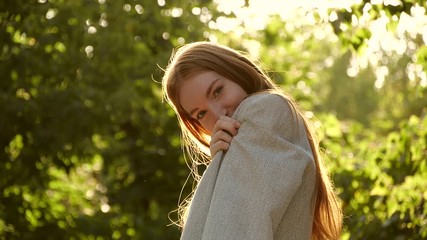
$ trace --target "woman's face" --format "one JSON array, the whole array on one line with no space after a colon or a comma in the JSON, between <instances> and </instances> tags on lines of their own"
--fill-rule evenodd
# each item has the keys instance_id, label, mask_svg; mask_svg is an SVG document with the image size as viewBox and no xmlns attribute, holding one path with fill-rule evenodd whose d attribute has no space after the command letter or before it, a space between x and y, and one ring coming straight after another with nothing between
<instances>
[{"instance_id":1,"label":"woman's face","mask_svg":"<svg viewBox=\"0 0 427 240\"><path fill-rule=\"evenodd\" d=\"M228 79L213 71L208 71L196 74L189 78L184 80L179 90L179 102L186 112L193 118L199 121L204 128L210 133L211 133L217 120L223 115L231 117L238 106L248 95L238 84Z\"/></svg>"}]
</instances>

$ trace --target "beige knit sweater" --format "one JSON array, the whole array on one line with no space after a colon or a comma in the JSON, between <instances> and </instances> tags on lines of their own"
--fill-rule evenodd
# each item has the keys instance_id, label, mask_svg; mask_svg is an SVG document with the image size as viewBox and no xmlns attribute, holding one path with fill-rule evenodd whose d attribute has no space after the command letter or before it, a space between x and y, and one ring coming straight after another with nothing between
<instances>
[{"instance_id":1,"label":"beige knit sweater","mask_svg":"<svg viewBox=\"0 0 427 240\"><path fill-rule=\"evenodd\" d=\"M181 238L183 240L258 240L281 239L310 239L314 212L315 178L315 164L302 119L298 118L286 99L279 95L270 93L264 93L251 96L244 100L235 112L233 117L241 122L241 126L237 135L233 139L227 153L218 153L211 162L198 185L190 207L189 214Z\"/></svg>"}]
</instances>

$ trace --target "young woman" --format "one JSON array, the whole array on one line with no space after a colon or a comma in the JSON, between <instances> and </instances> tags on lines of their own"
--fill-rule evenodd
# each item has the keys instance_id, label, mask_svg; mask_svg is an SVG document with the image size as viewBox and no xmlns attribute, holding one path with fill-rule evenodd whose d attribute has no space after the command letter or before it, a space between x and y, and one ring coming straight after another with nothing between
<instances>
[{"instance_id":1,"label":"young woman","mask_svg":"<svg viewBox=\"0 0 427 240\"><path fill-rule=\"evenodd\" d=\"M221 45L207 42L198 42L183 46L174 53L166 70L162 81L165 98L175 111L182 129L184 144L192 159L194 169L200 164L209 165L201 178L196 177L198 184L190 204L183 206L185 213L182 217L183 227L182 239L311 239L339 239L342 225L342 214L339 202L322 161L313 129L288 95L284 94L258 66L242 53Z\"/></svg>"}]
</instances>

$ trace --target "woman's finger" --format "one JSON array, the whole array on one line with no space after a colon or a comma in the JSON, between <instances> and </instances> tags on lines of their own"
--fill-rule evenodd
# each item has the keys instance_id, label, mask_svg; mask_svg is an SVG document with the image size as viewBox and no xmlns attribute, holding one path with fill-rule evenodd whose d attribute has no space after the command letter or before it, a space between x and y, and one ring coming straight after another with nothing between
<instances>
[{"instance_id":1,"label":"woman's finger","mask_svg":"<svg viewBox=\"0 0 427 240\"><path fill-rule=\"evenodd\" d=\"M231 142L232 138L232 137L228 132L224 131L219 131L215 133L213 137L212 135L211 142L212 143L214 143L220 141L229 142L227 143Z\"/></svg>"},{"instance_id":2,"label":"woman's finger","mask_svg":"<svg viewBox=\"0 0 427 240\"><path fill-rule=\"evenodd\" d=\"M228 150L230 143L228 142L222 141L218 141L216 142L210 146L211 156L213 157L220 151L224 151Z\"/></svg>"},{"instance_id":3,"label":"woman's finger","mask_svg":"<svg viewBox=\"0 0 427 240\"><path fill-rule=\"evenodd\" d=\"M219 131L224 131L228 132L231 136L235 136L237 133L238 128L240 127L240 123L236 120L226 116L223 116L217 121L214 127L212 135Z\"/></svg>"},{"instance_id":4,"label":"woman's finger","mask_svg":"<svg viewBox=\"0 0 427 240\"><path fill-rule=\"evenodd\" d=\"M211 156L213 157L218 152L222 150L224 151L228 150L230 143L232 139L237 133L241 123L234 119L227 116L223 116L219 118L215 124L213 131L211 135L210 148Z\"/></svg>"}]
</instances>

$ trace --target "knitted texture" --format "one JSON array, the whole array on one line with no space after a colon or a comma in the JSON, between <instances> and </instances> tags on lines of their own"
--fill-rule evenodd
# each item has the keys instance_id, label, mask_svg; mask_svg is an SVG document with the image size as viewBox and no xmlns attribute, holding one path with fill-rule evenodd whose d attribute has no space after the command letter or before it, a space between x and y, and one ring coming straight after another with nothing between
<instances>
[{"instance_id":1,"label":"knitted texture","mask_svg":"<svg viewBox=\"0 0 427 240\"><path fill-rule=\"evenodd\" d=\"M286 99L280 95L269 93L262 93L253 95L245 99L236 110L233 117L242 123L238 133L233 139L227 152L220 152L215 156L203 175L190 206L189 214L181 238L183 240L251 240L284 239L310 239L314 212L315 178L315 164L307 136L303 121L296 113Z\"/></svg>"}]
</instances>

